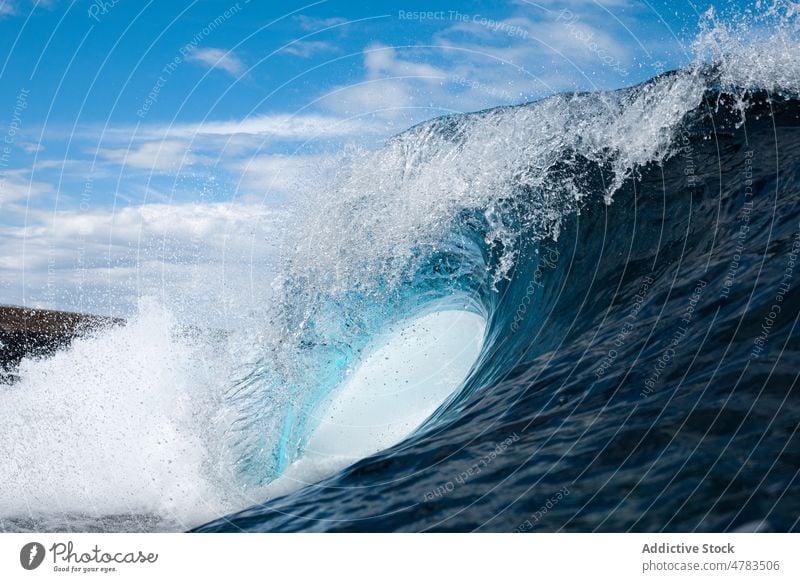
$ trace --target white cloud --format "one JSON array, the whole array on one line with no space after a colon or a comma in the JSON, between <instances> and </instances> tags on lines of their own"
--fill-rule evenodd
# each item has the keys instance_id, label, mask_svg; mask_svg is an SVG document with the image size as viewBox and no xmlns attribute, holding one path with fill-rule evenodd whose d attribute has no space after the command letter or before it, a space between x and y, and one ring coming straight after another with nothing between
<instances>
[{"instance_id":1,"label":"white cloud","mask_svg":"<svg viewBox=\"0 0 800 582\"><path fill-rule=\"evenodd\" d=\"M322 103L331 110L344 115L369 114L376 114L382 117L392 118L401 115L405 109L412 107L414 103L411 84L402 80L387 80L379 79L336 88L322 99Z\"/></svg>"},{"instance_id":2,"label":"white cloud","mask_svg":"<svg viewBox=\"0 0 800 582\"><path fill-rule=\"evenodd\" d=\"M519 8L508 18L496 20L475 17L452 21L423 45L412 47L393 47L374 42L364 49L362 78L355 83L335 87L320 99L324 107L339 115L362 115L370 112L383 119L411 124L446 112L469 111L521 102L562 91L622 85L633 57L616 34L596 13L602 9L597 4L582 2L572 6L573 13L562 16L559 10L538 10L535 18L526 16L532 12ZM628 34L621 26L617 34ZM565 5L548 3L552 7Z\"/></svg>"},{"instance_id":3,"label":"white cloud","mask_svg":"<svg viewBox=\"0 0 800 582\"><path fill-rule=\"evenodd\" d=\"M24 151L29 154L33 154L38 153L44 150L44 146L40 143L26 142L22 142L18 144L20 148Z\"/></svg>"},{"instance_id":4,"label":"white cloud","mask_svg":"<svg viewBox=\"0 0 800 582\"><path fill-rule=\"evenodd\" d=\"M191 166L193 172L202 172L211 165L217 168L226 168L239 174L252 160L250 176L258 170L259 162L265 160L264 151L276 145L283 150L288 146L308 148L337 149L345 143L356 142L360 145L370 146L394 133L397 129L386 122L367 115L349 117L339 114L281 114L254 116L239 120L173 124L147 124L139 127L119 126L109 128L83 127L78 137L85 143L84 150L96 162L71 160L37 160L36 172L57 171L62 177L66 167L71 168L70 178L82 183L81 172L94 178L119 179L114 167L122 167L171 176L184 172ZM386 97L377 90L372 97L373 103L387 102ZM273 155L269 171L275 170L278 157ZM249 186L257 183L249 179L244 182ZM259 187L255 191L263 192L264 188ZM366 110L359 104L359 112Z\"/></svg>"},{"instance_id":5,"label":"white cloud","mask_svg":"<svg viewBox=\"0 0 800 582\"><path fill-rule=\"evenodd\" d=\"M532 0L512 0L512 4L525 7L540 9L543 7L547 9L552 6L558 11L565 9L576 10L574 9L595 8L602 7L611 8L628 7L635 4L629 0Z\"/></svg>"},{"instance_id":6,"label":"white cloud","mask_svg":"<svg viewBox=\"0 0 800 582\"><path fill-rule=\"evenodd\" d=\"M198 157L191 153L186 142L174 140L170 141L158 141L146 142L130 149L101 149L97 151L98 155L113 163L124 166L152 171L171 172L177 172L184 166L193 164L198 161Z\"/></svg>"},{"instance_id":7,"label":"white cloud","mask_svg":"<svg viewBox=\"0 0 800 582\"><path fill-rule=\"evenodd\" d=\"M624 41L630 33L623 23L615 23L613 28L603 8L628 4L627 0L610 0L600 4L586 0L563 3L547 1L544 11L539 4L518 2L514 14L496 21L475 14L464 20L455 19L428 42L415 47L392 47L373 42L364 49L364 76L355 83L336 87L321 98L321 102L327 109L340 115L360 115L373 112L385 119L417 121L447 112L476 110L494 106L513 104L563 91L604 88L626 84L628 72L635 56ZM562 14L561 9L566 7L572 12Z\"/></svg>"},{"instance_id":8,"label":"white cloud","mask_svg":"<svg viewBox=\"0 0 800 582\"><path fill-rule=\"evenodd\" d=\"M448 73L444 70L423 62L417 62L400 58L396 49L379 43L373 43L364 50L365 77L363 81L350 85L336 87L322 98L323 105L341 115L370 114L375 113L384 118L394 118L407 114L405 110L419 105L416 95L421 93L425 99L430 93L431 87L435 92L448 77ZM420 91L420 85L424 86L426 90ZM432 100L426 99L426 106Z\"/></svg>"},{"instance_id":9,"label":"white cloud","mask_svg":"<svg viewBox=\"0 0 800 582\"><path fill-rule=\"evenodd\" d=\"M226 72L235 77L239 76L245 71L245 67L243 63L232 51L216 48L197 48L190 53L188 60L202 63L213 69L218 69Z\"/></svg>"},{"instance_id":10,"label":"white cloud","mask_svg":"<svg viewBox=\"0 0 800 582\"><path fill-rule=\"evenodd\" d=\"M439 80L447 77L447 72L431 65L424 63L400 59L395 48L373 42L365 51L364 63L368 79L375 79L385 76L409 76L418 77L428 80Z\"/></svg>"},{"instance_id":11,"label":"white cloud","mask_svg":"<svg viewBox=\"0 0 800 582\"><path fill-rule=\"evenodd\" d=\"M210 121L195 123L149 124L139 126L93 127L82 127L79 135L85 139L100 139L110 143L127 143L131 141L147 141L176 139L195 140L210 137L228 139L238 136L249 136L266 140L303 141L320 137L337 138L379 133L381 128L366 119L350 118L322 113L279 113L275 114L257 115L238 120L220 121Z\"/></svg>"},{"instance_id":12,"label":"white cloud","mask_svg":"<svg viewBox=\"0 0 800 582\"><path fill-rule=\"evenodd\" d=\"M0 0L0 18L8 16L18 15L21 13L19 3L15 0ZM40 7L44 7L50 9L54 8L58 1L59 0L28 0L28 4L32 5L32 9Z\"/></svg>"},{"instance_id":13,"label":"white cloud","mask_svg":"<svg viewBox=\"0 0 800 582\"><path fill-rule=\"evenodd\" d=\"M317 138L323 136L330 137L351 136L375 130L367 121L323 115L309 114L292 115L288 114L253 116L240 121L226 122L209 122L179 127L169 131L169 135L210 135L227 136L245 134L283 140L301 140Z\"/></svg>"},{"instance_id":14,"label":"white cloud","mask_svg":"<svg viewBox=\"0 0 800 582\"><path fill-rule=\"evenodd\" d=\"M310 31L316 31L327 28L334 27L348 22L347 19L339 17L319 18L310 17L305 15L298 15L295 19L303 30Z\"/></svg>"},{"instance_id":15,"label":"white cloud","mask_svg":"<svg viewBox=\"0 0 800 582\"><path fill-rule=\"evenodd\" d=\"M307 58L320 53L331 52L335 52L339 50L337 46L332 43L324 41L295 41L281 50L281 52L294 55L303 58Z\"/></svg>"},{"instance_id":16,"label":"white cloud","mask_svg":"<svg viewBox=\"0 0 800 582\"><path fill-rule=\"evenodd\" d=\"M34 181L26 178L23 171L7 171L0 174L0 215L5 215L18 212L21 210L19 203L51 193L55 190L50 184L38 181Z\"/></svg>"},{"instance_id":17,"label":"white cloud","mask_svg":"<svg viewBox=\"0 0 800 582\"><path fill-rule=\"evenodd\" d=\"M263 305L268 293L279 242L276 224L280 217L275 209L256 204L228 202L208 204L151 204L104 210L53 212L31 211L28 224L0 228L0 303L25 304L48 308L69 309L126 315L133 311L140 295L158 295L196 315L219 310L223 304L238 304L237 309Z\"/></svg>"},{"instance_id":18,"label":"white cloud","mask_svg":"<svg viewBox=\"0 0 800 582\"><path fill-rule=\"evenodd\" d=\"M459 23L437 34L434 39L443 46L452 49L473 52L476 58L481 56L511 62L535 72L539 71L550 62L573 63L584 66L597 66L597 53L610 54L620 59L626 59L627 53L621 42L601 26L587 19L576 17L564 20L555 15L547 20L534 20L523 17L511 18L501 22L506 26L525 33L525 37L517 37L503 33L503 29L494 31L489 27L473 22ZM462 39L473 37L472 43Z\"/></svg>"}]
</instances>

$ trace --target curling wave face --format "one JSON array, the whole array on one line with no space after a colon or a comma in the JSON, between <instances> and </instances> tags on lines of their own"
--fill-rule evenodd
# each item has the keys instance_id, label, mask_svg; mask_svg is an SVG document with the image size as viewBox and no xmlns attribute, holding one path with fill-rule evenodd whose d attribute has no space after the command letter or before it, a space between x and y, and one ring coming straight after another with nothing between
<instances>
[{"instance_id":1,"label":"curling wave face","mask_svg":"<svg viewBox=\"0 0 800 582\"><path fill-rule=\"evenodd\" d=\"M469 280L487 315L486 341L461 392L401 445L361 461L322 483L210 523L201 531L366 530L708 530L792 530L797 528L797 347L795 327L800 304L797 288L800 246L800 128L798 99L761 90L738 95L722 89L710 71L695 107L680 116L654 162L633 166L607 205L603 195L618 176L611 158L596 160L571 152L547 168L546 184L556 185L548 194L521 183L502 214L516 238L498 242L490 215L463 211L457 231L466 239L414 272L448 273L453 264L483 264ZM687 81L686 73L677 73L612 96L561 97L542 104L481 114L478 119L515 115L536 117L538 108L575 107L576 100L637 102L644 95L674 90ZM587 196L571 202L575 209L546 224L526 223L519 207L531 200L561 198L578 183ZM465 136L452 129L477 123L470 117L437 122L411 132L415 140L429 132L457 148ZM440 290L461 285L458 271L442 278ZM484 255L468 253L488 241Z\"/></svg>"}]
</instances>

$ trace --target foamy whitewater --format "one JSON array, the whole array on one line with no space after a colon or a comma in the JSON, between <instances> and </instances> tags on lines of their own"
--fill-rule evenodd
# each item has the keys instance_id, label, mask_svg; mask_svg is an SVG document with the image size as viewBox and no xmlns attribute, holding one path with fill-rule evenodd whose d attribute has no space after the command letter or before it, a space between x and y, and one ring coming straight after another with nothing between
<instances>
[{"instance_id":1,"label":"foamy whitewater","mask_svg":"<svg viewBox=\"0 0 800 582\"><path fill-rule=\"evenodd\" d=\"M298 192L283 217L283 253L271 304L234 331L187 327L156 301L145 298L128 324L92 332L50 358L22 362L17 383L0 389L0 457L9 461L0 484L0 528L7 530L398 531L515 531L527 522L537 530L792 530L798 528L796 346L798 221L800 144L800 52L796 7L782 2L744 20L723 22L710 10L695 44L696 65L619 91L557 95L532 103L434 119L399 134L378 151L347 151L318 169L317 190ZM554 492L566 489L569 495L533 525L530 518ZM783 313L769 317L778 292ZM754 343L767 316L769 336Z\"/></svg>"}]
</instances>

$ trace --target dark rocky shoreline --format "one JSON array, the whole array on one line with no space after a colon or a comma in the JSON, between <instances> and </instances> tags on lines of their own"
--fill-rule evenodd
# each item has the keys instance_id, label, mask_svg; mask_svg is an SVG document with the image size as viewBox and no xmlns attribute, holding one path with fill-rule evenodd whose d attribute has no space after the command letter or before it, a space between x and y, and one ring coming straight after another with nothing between
<instances>
[{"instance_id":1,"label":"dark rocky shoreline","mask_svg":"<svg viewBox=\"0 0 800 582\"><path fill-rule=\"evenodd\" d=\"M102 326L123 324L123 320L105 317L77 313L25 308L0 305L0 383L12 383L16 378L15 372L21 360L25 357L36 357L47 356L68 345L76 337L85 332Z\"/></svg>"}]
</instances>

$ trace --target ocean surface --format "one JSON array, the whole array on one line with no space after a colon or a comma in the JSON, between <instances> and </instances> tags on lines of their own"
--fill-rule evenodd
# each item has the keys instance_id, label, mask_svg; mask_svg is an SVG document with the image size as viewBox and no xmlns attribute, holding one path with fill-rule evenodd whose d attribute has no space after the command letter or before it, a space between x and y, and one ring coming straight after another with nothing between
<instances>
[{"instance_id":1,"label":"ocean surface","mask_svg":"<svg viewBox=\"0 0 800 582\"><path fill-rule=\"evenodd\" d=\"M9 435L0 445L0 458L11 460L9 475L0 485L0 530L109 531L797 531L800 527L800 411L798 317L800 313L800 67L796 47L781 33L764 49L727 47L712 63L666 73L639 85L614 91L555 95L542 101L435 119L401 133L376 152L343 152L325 186L296 203L272 306L254 318L253 329L231 333L182 329L155 301L143 300L139 316L124 327L92 333L49 359L22 362L17 385L2 388L0 421Z\"/></svg>"}]
</instances>

